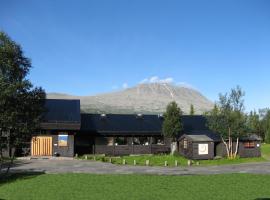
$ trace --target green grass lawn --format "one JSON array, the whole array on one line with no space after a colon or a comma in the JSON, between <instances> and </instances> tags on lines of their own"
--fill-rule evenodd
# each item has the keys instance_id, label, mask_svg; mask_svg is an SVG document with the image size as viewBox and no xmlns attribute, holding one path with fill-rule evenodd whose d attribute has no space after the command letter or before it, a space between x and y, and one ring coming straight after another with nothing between
<instances>
[{"instance_id":1,"label":"green grass lawn","mask_svg":"<svg viewBox=\"0 0 270 200\"><path fill-rule=\"evenodd\" d=\"M13 199L28 200L36 199L41 200L57 199L66 200L74 199L78 200L83 199L93 199L97 200L108 199L113 200L130 199L149 200L153 199L158 200L184 199L201 200L232 200L236 199L241 200L257 200L270 198L270 192L269 188L270 182L270 175L233 174L221 175L197 176L174 176L140 175L102 175L80 174L68 174L44 175L16 177L4 183L0 183L0 199L13 200Z\"/></svg>"},{"instance_id":2,"label":"green grass lawn","mask_svg":"<svg viewBox=\"0 0 270 200\"><path fill-rule=\"evenodd\" d=\"M112 158L100 155L93 156L95 155L88 155L87 159L91 160L96 159L94 160L105 162L109 162L110 160L111 159L112 163L117 164L123 164L123 160L125 160L126 164L129 165L133 165L135 159L137 165L146 165L146 160L149 160L150 166L164 166L166 160L169 167L174 167L175 165L175 161L177 161L179 166L187 166L188 161L189 160L181 156L163 155L146 155L130 156L114 157ZM227 159L225 158L213 160L208 160L192 161L194 166L196 166L198 162L200 166L219 165L248 163L255 162L260 162L270 160L270 144L263 144L262 147L262 157L256 158L258 157L252 158L245 158ZM85 157L80 157L83 158Z\"/></svg>"},{"instance_id":3,"label":"green grass lawn","mask_svg":"<svg viewBox=\"0 0 270 200\"><path fill-rule=\"evenodd\" d=\"M262 155L265 159L270 160L270 144L263 144L261 148L262 154Z\"/></svg>"}]
</instances>

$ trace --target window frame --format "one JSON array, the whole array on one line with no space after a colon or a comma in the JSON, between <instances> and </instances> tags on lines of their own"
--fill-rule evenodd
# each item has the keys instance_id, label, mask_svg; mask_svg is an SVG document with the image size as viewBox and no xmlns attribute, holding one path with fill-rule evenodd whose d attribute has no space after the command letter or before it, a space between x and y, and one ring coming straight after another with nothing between
<instances>
[{"instance_id":1,"label":"window frame","mask_svg":"<svg viewBox=\"0 0 270 200\"><path fill-rule=\"evenodd\" d=\"M183 143L183 147L184 149L188 149L188 140L185 138L184 137Z\"/></svg>"},{"instance_id":2,"label":"window frame","mask_svg":"<svg viewBox=\"0 0 270 200\"><path fill-rule=\"evenodd\" d=\"M251 149L256 147L255 142L253 141L245 141L243 145L244 145L244 148Z\"/></svg>"}]
</instances>

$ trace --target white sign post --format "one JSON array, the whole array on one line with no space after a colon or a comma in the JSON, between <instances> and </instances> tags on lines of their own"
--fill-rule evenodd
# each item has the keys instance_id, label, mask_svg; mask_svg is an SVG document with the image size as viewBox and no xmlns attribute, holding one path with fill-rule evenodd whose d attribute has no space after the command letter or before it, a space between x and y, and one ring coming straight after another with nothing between
<instances>
[{"instance_id":1,"label":"white sign post","mask_svg":"<svg viewBox=\"0 0 270 200\"><path fill-rule=\"evenodd\" d=\"M198 144L198 154L201 155L207 155L208 153L208 144Z\"/></svg>"}]
</instances>

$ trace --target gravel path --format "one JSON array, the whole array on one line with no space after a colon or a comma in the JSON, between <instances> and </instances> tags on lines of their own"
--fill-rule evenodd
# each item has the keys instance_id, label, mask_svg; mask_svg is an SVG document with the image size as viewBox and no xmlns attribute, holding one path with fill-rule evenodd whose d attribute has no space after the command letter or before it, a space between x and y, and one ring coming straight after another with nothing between
<instances>
[{"instance_id":1,"label":"gravel path","mask_svg":"<svg viewBox=\"0 0 270 200\"><path fill-rule=\"evenodd\" d=\"M105 174L146 174L169 175L195 175L202 174L200 175L209 174L239 173L267 174L270 174L270 162L252 163L241 164L233 165L211 166L207 166L201 167L202 166L182 167L150 167L142 166L114 165L114 164L82 160L64 159L60 160L56 159L45 160L40 159L36 160L22 160L16 161L16 164L12 167L11 172L33 172L56 173L82 173Z\"/></svg>"}]
</instances>

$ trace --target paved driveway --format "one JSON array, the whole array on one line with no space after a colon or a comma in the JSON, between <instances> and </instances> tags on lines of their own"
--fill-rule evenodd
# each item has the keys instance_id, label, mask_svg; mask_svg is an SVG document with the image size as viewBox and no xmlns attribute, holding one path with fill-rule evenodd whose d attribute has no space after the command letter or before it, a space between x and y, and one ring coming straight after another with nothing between
<instances>
[{"instance_id":1,"label":"paved driveway","mask_svg":"<svg viewBox=\"0 0 270 200\"><path fill-rule=\"evenodd\" d=\"M185 175L208 174L238 173L270 174L270 162L256 163L242 164L234 165L212 166L202 167L198 166L186 167L155 167L119 165L115 165L108 163L97 162L93 161L79 160L56 160L53 159L49 160L23 160L17 161L15 166L12 167L11 171L16 172L33 172L56 173L82 173L105 174L147 174L170 175Z\"/></svg>"}]
</instances>

